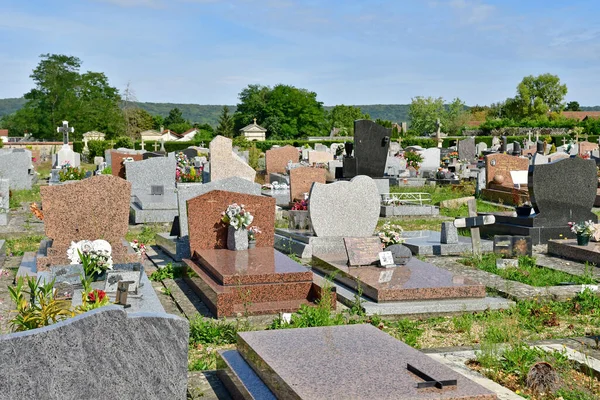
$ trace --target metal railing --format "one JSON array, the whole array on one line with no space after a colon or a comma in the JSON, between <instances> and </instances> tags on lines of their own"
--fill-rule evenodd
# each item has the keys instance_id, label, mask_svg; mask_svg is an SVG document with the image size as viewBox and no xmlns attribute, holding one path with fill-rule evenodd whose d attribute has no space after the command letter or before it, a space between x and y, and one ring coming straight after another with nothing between
<instances>
[{"instance_id":1,"label":"metal railing","mask_svg":"<svg viewBox=\"0 0 600 400\"><path fill-rule=\"evenodd\" d=\"M381 205L406 205L410 204L415 205L423 205L426 203L431 203L431 193L415 192L408 192L404 193L389 193L381 194Z\"/></svg>"}]
</instances>

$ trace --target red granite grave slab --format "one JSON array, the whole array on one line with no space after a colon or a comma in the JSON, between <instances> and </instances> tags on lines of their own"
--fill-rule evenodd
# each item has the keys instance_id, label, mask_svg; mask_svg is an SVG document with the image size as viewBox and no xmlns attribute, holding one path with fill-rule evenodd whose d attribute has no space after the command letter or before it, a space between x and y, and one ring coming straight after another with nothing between
<instances>
[{"instance_id":1,"label":"red granite grave slab","mask_svg":"<svg viewBox=\"0 0 600 400\"><path fill-rule=\"evenodd\" d=\"M285 174L287 165L290 160L294 163L297 163L299 160L299 151L293 146L288 145L283 147L267 150L265 154L266 174L267 180L270 173L280 173Z\"/></svg>"},{"instance_id":2,"label":"red granite grave slab","mask_svg":"<svg viewBox=\"0 0 600 400\"><path fill-rule=\"evenodd\" d=\"M304 193L309 193L313 183L316 182L324 184L326 183L326 170L322 168L299 167L301 168L295 168L290 171L290 201L300 200L304 200Z\"/></svg>"},{"instance_id":3,"label":"red granite grave slab","mask_svg":"<svg viewBox=\"0 0 600 400\"><path fill-rule=\"evenodd\" d=\"M361 324L310 328L240 332L237 339L237 349L244 359L278 399L291 399L314 400L320 399L441 400L497 400L496 394L446 366L371 325ZM424 382L423 378L408 370L408 364L435 381L451 381L456 380L456 384L443 387L418 388L416 384Z\"/></svg>"},{"instance_id":4,"label":"red granite grave slab","mask_svg":"<svg viewBox=\"0 0 600 400\"><path fill-rule=\"evenodd\" d=\"M509 171L528 170L529 166L529 161L527 158L508 155L506 154L492 154L485 156L486 176L486 185L490 182L494 181L495 176L498 184L511 188L513 187L513 182ZM499 182L500 179L503 182Z\"/></svg>"},{"instance_id":5,"label":"red granite grave slab","mask_svg":"<svg viewBox=\"0 0 600 400\"><path fill-rule=\"evenodd\" d=\"M116 176L126 179L126 172L125 167L123 163L123 159L130 157L135 161L141 161L143 158L142 154L133 154L123 153L115 151L111 151L111 175Z\"/></svg>"},{"instance_id":6,"label":"red granite grave slab","mask_svg":"<svg viewBox=\"0 0 600 400\"><path fill-rule=\"evenodd\" d=\"M312 281L312 274L309 270L273 248L264 247L251 249L244 251L232 251L225 249L213 249L196 251L196 262L202 264L219 283L224 286L244 284L289 282L300 281Z\"/></svg>"},{"instance_id":7,"label":"red granite grave slab","mask_svg":"<svg viewBox=\"0 0 600 400\"><path fill-rule=\"evenodd\" d=\"M548 253L557 256L572 260L594 264L600 267L600 242L594 242L590 241L588 245L584 246L579 246L576 239L557 239L548 241Z\"/></svg>"},{"instance_id":8,"label":"red granite grave slab","mask_svg":"<svg viewBox=\"0 0 600 400\"><path fill-rule=\"evenodd\" d=\"M356 290L360 287L365 295L377 302L405 301L410 300L452 299L463 298L483 298L486 294L485 287L465 277L454 275L449 271L419 260L413 257L406 265L392 268L382 268L373 266L350 267L346 265L348 260L345 254L339 255L313 256L313 268L326 274L334 274L334 279Z\"/></svg>"},{"instance_id":9,"label":"red granite grave slab","mask_svg":"<svg viewBox=\"0 0 600 400\"><path fill-rule=\"evenodd\" d=\"M191 254L202 249L226 249L228 225L221 221L222 213L232 203L244 204L246 210L250 212L254 217L252 225L260 228L263 233L256 235L256 247L274 247L275 199L269 197L243 194L218 190L216 190L196 197L187 201L188 221Z\"/></svg>"}]
</instances>

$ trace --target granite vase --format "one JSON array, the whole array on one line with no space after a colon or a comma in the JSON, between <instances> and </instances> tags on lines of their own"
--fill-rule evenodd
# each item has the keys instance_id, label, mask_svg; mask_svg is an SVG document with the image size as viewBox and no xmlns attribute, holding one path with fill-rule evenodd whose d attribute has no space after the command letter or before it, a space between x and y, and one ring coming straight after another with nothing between
<instances>
[{"instance_id":1,"label":"granite vase","mask_svg":"<svg viewBox=\"0 0 600 400\"><path fill-rule=\"evenodd\" d=\"M524 206L519 206L515 207L515 211L516 211L518 217L529 217L531 213L532 207L533 206L526 205L522 205Z\"/></svg>"},{"instance_id":2,"label":"granite vase","mask_svg":"<svg viewBox=\"0 0 600 400\"><path fill-rule=\"evenodd\" d=\"M588 245L590 240L590 236L588 235L582 235L578 234L576 235L577 241L577 245L582 246L586 246Z\"/></svg>"},{"instance_id":3,"label":"granite vase","mask_svg":"<svg viewBox=\"0 0 600 400\"><path fill-rule=\"evenodd\" d=\"M248 243L248 249L252 249L256 247L256 241L255 239L253 240L249 240Z\"/></svg>"},{"instance_id":4,"label":"granite vase","mask_svg":"<svg viewBox=\"0 0 600 400\"><path fill-rule=\"evenodd\" d=\"M229 225L228 229L227 244L227 248L230 250L239 251L243 250L247 250L249 245L248 238L248 234L246 229L235 229L233 226Z\"/></svg>"}]
</instances>

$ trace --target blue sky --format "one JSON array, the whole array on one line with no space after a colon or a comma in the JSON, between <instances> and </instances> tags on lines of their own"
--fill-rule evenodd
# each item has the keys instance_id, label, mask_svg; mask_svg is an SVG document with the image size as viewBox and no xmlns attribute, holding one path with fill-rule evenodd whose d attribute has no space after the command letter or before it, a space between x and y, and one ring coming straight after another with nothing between
<instances>
[{"instance_id":1,"label":"blue sky","mask_svg":"<svg viewBox=\"0 0 600 400\"><path fill-rule=\"evenodd\" d=\"M600 7L596 0L574 0L567 2L528 0L127 0L0 0L0 98L21 96L33 86L29 76L41 53L59 53L77 56L83 61L82 70L104 71L112 85L123 90L129 81L139 101L211 104L236 104L239 91L249 84L273 85L281 82L315 91L324 105L409 103L414 96L441 96L448 100L458 96L470 105L495 102L514 95L516 86L524 76L549 72L558 75L568 88L567 100L577 100L583 105L600 105L600 27L597 23Z\"/></svg>"}]
</instances>

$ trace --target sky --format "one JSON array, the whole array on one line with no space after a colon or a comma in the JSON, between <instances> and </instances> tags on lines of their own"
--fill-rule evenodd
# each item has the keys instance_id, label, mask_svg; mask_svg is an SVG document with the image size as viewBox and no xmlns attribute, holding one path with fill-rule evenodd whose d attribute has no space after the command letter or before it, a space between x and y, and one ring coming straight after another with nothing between
<instances>
[{"instance_id":1,"label":"sky","mask_svg":"<svg viewBox=\"0 0 600 400\"><path fill-rule=\"evenodd\" d=\"M39 61L39 55L47 53L72 55L82 59L82 71L104 72L112 85L123 91L128 83L139 101L208 104L237 104L239 92L249 84L274 85L282 83L314 91L324 105L347 104L407 104L416 96L444 97L448 102L457 96L469 105L485 105L514 96L516 87L524 76L550 73L558 75L568 88L567 100L590 106L600 104L600 27L597 23L600 5L596 0L547 1L532 0L158 0L0 0L0 98L20 97L34 86L29 76Z\"/></svg>"}]
</instances>

